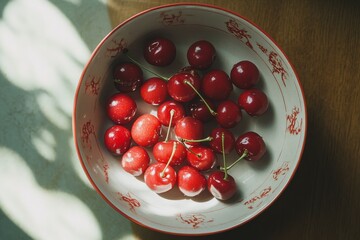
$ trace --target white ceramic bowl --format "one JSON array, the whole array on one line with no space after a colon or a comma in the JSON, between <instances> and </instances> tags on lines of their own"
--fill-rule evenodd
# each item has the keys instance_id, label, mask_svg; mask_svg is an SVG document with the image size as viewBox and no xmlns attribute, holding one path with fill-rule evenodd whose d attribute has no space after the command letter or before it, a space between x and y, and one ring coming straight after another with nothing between
<instances>
[{"instance_id":1,"label":"white ceramic bowl","mask_svg":"<svg viewBox=\"0 0 360 240\"><path fill-rule=\"evenodd\" d=\"M270 206L284 190L293 176L300 162L306 134L306 109L302 88L293 67L283 52L271 38L258 27L236 13L214 6L198 4L173 4L158 7L139 13L119 25L102 40L93 53L82 74L76 92L73 116L73 128L77 152L84 170L94 187L107 203L124 216L137 223L154 230L181 235L199 235L210 234L227 230L248 222ZM111 124L106 115L104 108L106 100L115 90L111 76L111 66L116 59L122 58L121 53L124 48L130 49L132 55L148 67L159 71L157 67L152 67L143 60L142 53L144 40L151 36L160 36L171 38L177 47L177 59L171 66L161 70L161 74L168 75L186 65L186 52L191 43L204 38L213 43L217 51L217 59L214 65L229 73L233 64L241 60L250 60L260 68L261 78L258 86L268 95L270 106L268 112L263 117L251 118L244 113L241 123L233 130L236 135L248 130L257 131L263 138L267 147L267 154L258 162L243 161L230 170L237 182L240 194L237 199L230 202L222 202L205 193L198 198L186 198L176 189L164 194L156 194L147 187L141 178L136 178L124 171L116 158L107 152L103 143L103 135L106 128ZM156 114L155 108L136 98L138 105L138 114L146 112ZM238 155L234 153L227 159L236 159ZM234 90L233 97L239 94L239 90ZM144 71L145 77L152 76Z\"/></svg>"}]
</instances>

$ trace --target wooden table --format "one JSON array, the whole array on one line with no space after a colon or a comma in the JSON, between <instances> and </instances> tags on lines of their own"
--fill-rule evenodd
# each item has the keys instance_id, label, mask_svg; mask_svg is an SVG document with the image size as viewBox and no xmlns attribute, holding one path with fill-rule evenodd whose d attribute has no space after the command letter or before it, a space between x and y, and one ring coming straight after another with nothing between
<instances>
[{"instance_id":1,"label":"wooden table","mask_svg":"<svg viewBox=\"0 0 360 240\"><path fill-rule=\"evenodd\" d=\"M198 2L214 4L236 12L254 22L271 35L289 57L298 73L304 89L308 111L308 130L307 141L301 164L290 185L275 203L258 217L245 225L221 234L198 238L202 239L346 239L360 239L360 125L360 82L360 1L343 0L319 1L306 0L302 1L292 0L265 1L261 0L243 0L239 1L223 0L207 0ZM150 1L141 0L133 1L124 1L108 0L111 22L113 27L134 14L154 6L177 2L172 0ZM145 229L137 225L133 225L133 233L140 239L185 239L185 237L178 237L162 234Z\"/></svg>"}]
</instances>

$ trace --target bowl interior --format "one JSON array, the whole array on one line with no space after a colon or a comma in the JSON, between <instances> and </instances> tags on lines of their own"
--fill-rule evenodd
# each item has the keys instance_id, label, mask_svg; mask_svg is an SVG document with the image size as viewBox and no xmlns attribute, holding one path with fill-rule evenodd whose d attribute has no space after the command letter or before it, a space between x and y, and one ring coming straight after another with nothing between
<instances>
[{"instance_id":1,"label":"bowl interior","mask_svg":"<svg viewBox=\"0 0 360 240\"><path fill-rule=\"evenodd\" d=\"M299 163L304 144L306 128L306 110L301 87L294 70L283 53L265 33L245 19L229 11L210 6L177 4L159 7L141 13L123 23L113 30L97 47L85 68L80 80L75 98L74 119L74 127L75 141L80 160L88 177L101 196L114 208L128 218L149 228L170 233L195 235L213 233L232 228L248 221L261 212L274 201L284 189L293 175ZM270 102L269 110L264 116L253 118L244 113L240 124L231 130L237 136L246 131L254 131L260 134L266 143L267 153L259 162L242 161L230 170L230 174L235 178L239 189L239 194L229 202L222 202L215 199L206 192L195 198L187 198L176 188L164 194L157 194L148 189L141 177L134 177L124 171L119 163L119 157L115 157L108 153L103 144L103 136L106 129L112 124L105 114L105 103L108 97L116 92L111 75L112 65L118 61L128 61L121 51L125 48L129 49L129 54L147 67L165 76L169 76L187 64L186 56L187 48L194 42L203 39L210 41L216 47L217 55L213 68L219 68L230 74L231 67L240 60L250 60L258 66L261 76L260 82L257 86L267 94ZM154 67L146 63L142 55L144 42L155 36L162 36L171 39L177 47L177 56L175 62L165 68ZM148 113L156 114L156 108L140 100L139 94L135 92L130 94L137 102L138 109L137 114ZM231 98L235 101L241 90L234 88ZM235 152L226 157L231 162L238 158ZM207 133L214 127L209 123L206 127ZM154 76L144 71L145 79Z\"/></svg>"}]
</instances>

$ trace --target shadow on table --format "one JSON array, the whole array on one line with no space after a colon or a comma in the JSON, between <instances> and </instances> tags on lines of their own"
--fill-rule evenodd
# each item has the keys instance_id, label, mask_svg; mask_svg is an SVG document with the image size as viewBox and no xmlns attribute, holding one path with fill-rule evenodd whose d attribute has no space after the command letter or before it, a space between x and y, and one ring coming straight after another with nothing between
<instances>
[{"instance_id":1,"label":"shadow on table","mask_svg":"<svg viewBox=\"0 0 360 240\"><path fill-rule=\"evenodd\" d=\"M73 142L71 120L74 92L83 67L89 57L90 53L111 28L108 22L107 7L100 1L29 1L1 1L0 6L0 120L0 158L0 239L121 239L131 236L131 229L128 221L107 205L89 184L77 158Z\"/></svg>"}]
</instances>

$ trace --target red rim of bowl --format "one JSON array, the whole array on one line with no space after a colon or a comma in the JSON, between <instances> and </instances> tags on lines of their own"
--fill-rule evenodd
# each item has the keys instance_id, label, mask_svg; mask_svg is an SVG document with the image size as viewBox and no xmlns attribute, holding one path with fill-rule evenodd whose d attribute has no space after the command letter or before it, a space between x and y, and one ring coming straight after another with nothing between
<instances>
[{"instance_id":1,"label":"red rim of bowl","mask_svg":"<svg viewBox=\"0 0 360 240\"><path fill-rule=\"evenodd\" d=\"M287 56L277 43L263 30L256 24L235 12L215 5L200 3L175 3L173 4L166 4L147 9L136 14L122 22L109 32L101 41L94 50L85 66L78 83L75 93L74 100L72 124L73 133L76 150L82 167L87 177L98 194L114 209L126 218L139 225L148 229L163 233L184 236L202 236L225 232L245 224L258 216L271 206L286 189L292 180L298 168L302 158L305 146L307 131L307 107L303 88L293 65ZM140 16L152 11L165 8L174 7L178 6L191 6L207 8L219 10L233 15L246 21L252 25L267 37L279 50L283 54L293 71L299 86L303 102L304 102L304 136L302 145L298 160L294 169L289 179L276 197L254 215L245 221L236 225L224 229L211 232L199 233L196 234L192 233L179 233L162 230L146 225L138 221L127 215L114 205L101 191L91 177L87 169L81 156L77 141L76 130L76 115L77 109L76 105L80 87L86 71L90 63L105 41L117 30L127 23Z\"/></svg>"}]
</instances>

